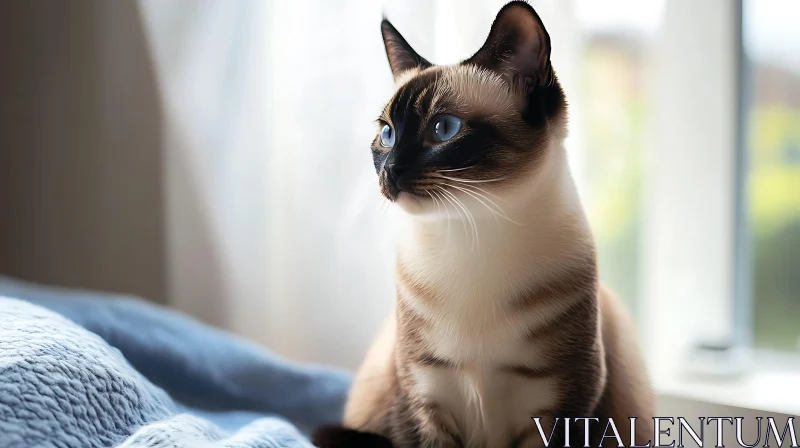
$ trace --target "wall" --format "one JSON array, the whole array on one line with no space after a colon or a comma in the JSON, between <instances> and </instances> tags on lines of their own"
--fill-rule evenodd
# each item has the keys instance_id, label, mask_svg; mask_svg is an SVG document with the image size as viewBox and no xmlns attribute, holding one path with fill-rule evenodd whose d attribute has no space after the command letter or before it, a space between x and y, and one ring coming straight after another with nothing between
<instances>
[{"instance_id":1,"label":"wall","mask_svg":"<svg viewBox=\"0 0 800 448\"><path fill-rule=\"evenodd\" d=\"M167 273L166 269L161 140L161 118L158 93L136 4L132 2L77 1L61 2L32 0L23 2L0 2L0 177L0 273L47 283L132 293L163 302L166 298Z\"/></svg>"}]
</instances>

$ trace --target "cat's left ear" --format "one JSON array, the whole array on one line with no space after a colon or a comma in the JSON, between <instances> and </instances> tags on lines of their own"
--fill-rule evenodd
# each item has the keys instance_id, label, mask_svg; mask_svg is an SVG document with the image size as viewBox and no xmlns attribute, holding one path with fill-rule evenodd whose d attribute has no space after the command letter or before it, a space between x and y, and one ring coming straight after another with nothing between
<instances>
[{"instance_id":1,"label":"cat's left ear","mask_svg":"<svg viewBox=\"0 0 800 448\"><path fill-rule=\"evenodd\" d=\"M553 79L550 60L551 47L550 38L540 18L533 8L526 1L514 1L501 8L492 26L488 37L481 49L464 63L477 65L500 73L511 83L530 89L540 86L549 85Z\"/></svg>"},{"instance_id":2,"label":"cat's left ear","mask_svg":"<svg viewBox=\"0 0 800 448\"><path fill-rule=\"evenodd\" d=\"M405 71L416 68L424 69L432 66L432 64L418 54L414 50L392 24L388 20L384 19L381 24L381 30L385 47L391 70L395 79Z\"/></svg>"}]
</instances>

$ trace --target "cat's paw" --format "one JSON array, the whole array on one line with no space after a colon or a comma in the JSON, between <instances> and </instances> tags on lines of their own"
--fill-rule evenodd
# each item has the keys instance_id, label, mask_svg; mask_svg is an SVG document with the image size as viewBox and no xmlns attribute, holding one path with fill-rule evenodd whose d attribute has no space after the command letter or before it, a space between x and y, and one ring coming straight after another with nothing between
<instances>
[{"instance_id":1,"label":"cat's paw","mask_svg":"<svg viewBox=\"0 0 800 448\"><path fill-rule=\"evenodd\" d=\"M337 425L320 427L314 433L312 439L312 443L319 448L392 448L392 444L390 440L385 437L375 434L348 429Z\"/></svg>"}]
</instances>

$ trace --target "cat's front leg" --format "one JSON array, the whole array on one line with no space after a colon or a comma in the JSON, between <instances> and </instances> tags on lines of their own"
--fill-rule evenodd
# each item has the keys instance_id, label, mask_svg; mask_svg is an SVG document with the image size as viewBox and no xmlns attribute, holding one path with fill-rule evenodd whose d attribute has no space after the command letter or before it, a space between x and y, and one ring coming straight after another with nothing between
<instances>
[{"instance_id":1,"label":"cat's front leg","mask_svg":"<svg viewBox=\"0 0 800 448\"><path fill-rule=\"evenodd\" d=\"M459 448L464 446L452 420L441 408L435 405L429 404L423 406L417 411L419 424L420 438L422 447L437 448Z\"/></svg>"},{"instance_id":2,"label":"cat's front leg","mask_svg":"<svg viewBox=\"0 0 800 448\"><path fill-rule=\"evenodd\" d=\"M463 448L463 443L456 429L452 419L437 405L414 400L397 416L394 425L392 438L395 447L400 448Z\"/></svg>"}]
</instances>

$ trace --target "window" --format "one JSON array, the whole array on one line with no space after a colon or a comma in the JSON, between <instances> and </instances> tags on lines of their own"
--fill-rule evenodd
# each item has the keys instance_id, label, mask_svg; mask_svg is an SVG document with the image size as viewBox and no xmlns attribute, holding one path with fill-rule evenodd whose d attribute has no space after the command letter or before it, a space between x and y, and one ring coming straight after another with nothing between
<instances>
[{"instance_id":1,"label":"window","mask_svg":"<svg viewBox=\"0 0 800 448\"><path fill-rule=\"evenodd\" d=\"M800 38L791 19L800 13L800 5L781 0L732 2L651 1L613 7L577 0L572 3L581 33L580 74L577 96L580 134L579 148L583 164L583 195L597 243L602 278L630 305L644 330L645 349L654 359L657 372L687 373L698 346L721 342L733 346L726 356L709 358L705 368L734 377L750 369L746 355L751 348L796 352L800 350L800 198L800 58Z\"/></svg>"},{"instance_id":2,"label":"window","mask_svg":"<svg viewBox=\"0 0 800 448\"><path fill-rule=\"evenodd\" d=\"M584 133L582 153L586 164L584 190L585 204L597 243L601 277L635 313L639 297L642 206L643 150L646 146L648 126L652 116L652 99L648 90L648 53L663 10L663 0L629 2L616 0L617 5L587 1L576 1L575 10L583 41L578 92L581 97L581 107L572 112L580 115Z\"/></svg>"},{"instance_id":3,"label":"window","mask_svg":"<svg viewBox=\"0 0 800 448\"><path fill-rule=\"evenodd\" d=\"M800 137L798 97L800 66L800 35L791 21L800 6L790 0L690 2L686 0L667 0L659 37L654 108L652 150L645 165L642 252L642 302L651 369L659 392L689 397L715 403L796 414L798 410L800 371L790 359L798 350L800 310L800 175L795 153ZM719 340L729 348L721 351L697 349Z\"/></svg>"},{"instance_id":4,"label":"window","mask_svg":"<svg viewBox=\"0 0 800 448\"><path fill-rule=\"evenodd\" d=\"M747 151L749 166L747 183L748 211L752 273L751 295L752 299L753 341L756 348L800 352L800 233L800 38L794 18L800 16L800 4L790 1L768 0L745 0L744 5L744 46L748 64L746 92L749 101L747 114L748 126Z\"/></svg>"}]
</instances>

